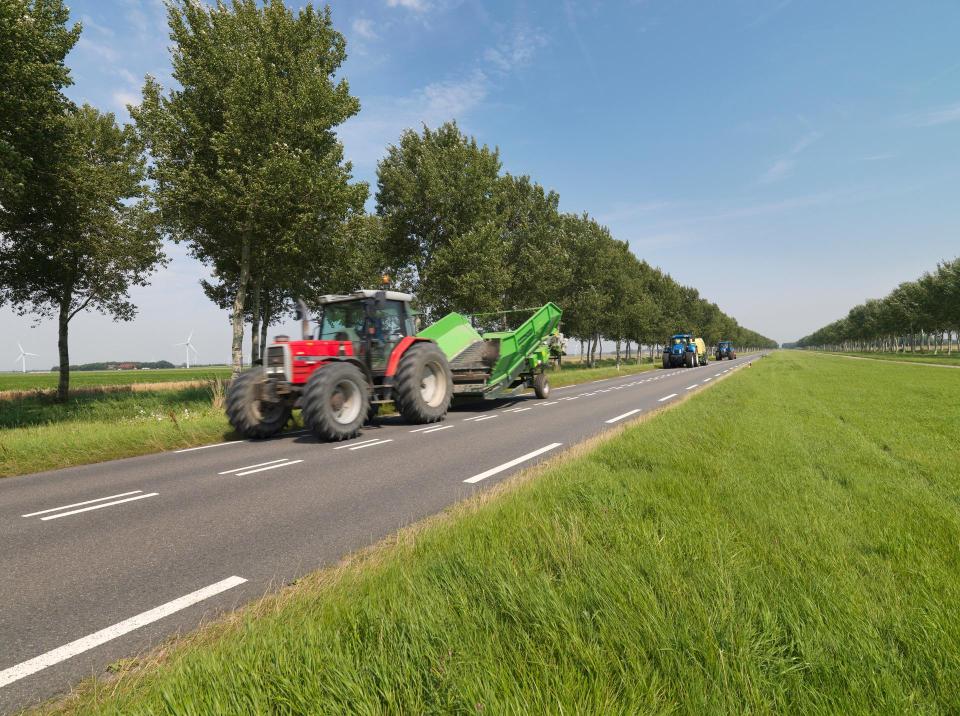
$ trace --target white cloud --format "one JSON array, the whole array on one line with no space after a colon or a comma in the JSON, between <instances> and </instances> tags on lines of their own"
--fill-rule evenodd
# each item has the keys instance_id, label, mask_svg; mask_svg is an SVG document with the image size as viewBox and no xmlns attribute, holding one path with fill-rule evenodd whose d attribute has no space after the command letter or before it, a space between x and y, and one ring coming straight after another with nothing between
<instances>
[{"instance_id":1,"label":"white cloud","mask_svg":"<svg viewBox=\"0 0 960 716\"><path fill-rule=\"evenodd\" d=\"M377 34L373 28L373 24L368 18L356 18L352 24L352 31L359 37L366 40L373 40L378 38Z\"/></svg>"},{"instance_id":2,"label":"white cloud","mask_svg":"<svg viewBox=\"0 0 960 716\"><path fill-rule=\"evenodd\" d=\"M422 12L428 9L428 4L423 0L387 0L387 7L402 7L417 12Z\"/></svg>"},{"instance_id":3,"label":"white cloud","mask_svg":"<svg viewBox=\"0 0 960 716\"><path fill-rule=\"evenodd\" d=\"M760 176L760 183L767 184L775 182L789 175L794 169L797 163L797 158L803 151L816 142L822 137L822 133L814 131L806 134L785 154L774 161L772 165Z\"/></svg>"},{"instance_id":4,"label":"white cloud","mask_svg":"<svg viewBox=\"0 0 960 716\"><path fill-rule=\"evenodd\" d=\"M116 91L112 93L112 100L115 107L120 111L126 112L126 105L139 105L142 98L140 94L134 92L122 91Z\"/></svg>"},{"instance_id":5,"label":"white cloud","mask_svg":"<svg viewBox=\"0 0 960 716\"><path fill-rule=\"evenodd\" d=\"M114 49L106 45L92 41L87 37L81 36L76 45L76 48L81 51L95 54L111 63L116 62L118 55Z\"/></svg>"},{"instance_id":6,"label":"white cloud","mask_svg":"<svg viewBox=\"0 0 960 716\"><path fill-rule=\"evenodd\" d=\"M508 72L529 63L537 51L547 44L547 37L538 30L526 28L519 28L508 41L500 43L497 47L487 49L484 54L484 59L499 71Z\"/></svg>"},{"instance_id":7,"label":"white cloud","mask_svg":"<svg viewBox=\"0 0 960 716\"><path fill-rule=\"evenodd\" d=\"M960 121L960 102L951 106L926 111L913 114L908 119L909 123L919 127L926 127L935 126L952 123Z\"/></svg>"},{"instance_id":8,"label":"white cloud","mask_svg":"<svg viewBox=\"0 0 960 716\"><path fill-rule=\"evenodd\" d=\"M382 97L365 100L360 114L344 123L337 133L345 147L345 156L362 169L371 169L384 154L387 146L396 142L403 130L410 128L418 130L423 123L433 128L452 119L462 121L487 98L490 91L489 79L482 71L477 70L462 78L431 83L403 97Z\"/></svg>"}]
</instances>

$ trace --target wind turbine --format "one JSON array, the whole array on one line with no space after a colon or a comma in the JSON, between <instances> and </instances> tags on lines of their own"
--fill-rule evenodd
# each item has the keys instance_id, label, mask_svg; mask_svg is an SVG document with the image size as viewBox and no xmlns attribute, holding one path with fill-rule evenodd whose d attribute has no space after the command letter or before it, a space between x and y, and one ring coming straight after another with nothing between
<instances>
[{"instance_id":1,"label":"wind turbine","mask_svg":"<svg viewBox=\"0 0 960 716\"><path fill-rule=\"evenodd\" d=\"M193 335L193 331L191 331L186 341L180 343L174 344L177 346L184 346L186 353L186 368L189 369L190 367L190 351L192 350L195 356L199 356L197 352L191 341Z\"/></svg>"},{"instance_id":2,"label":"wind turbine","mask_svg":"<svg viewBox=\"0 0 960 716\"><path fill-rule=\"evenodd\" d=\"M18 341L17 345L20 353L16 360L21 362L22 372L25 373L26 371L26 356L38 357L38 354L33 353L25 351L20 343Z\"/></svg>"}]
</instances>

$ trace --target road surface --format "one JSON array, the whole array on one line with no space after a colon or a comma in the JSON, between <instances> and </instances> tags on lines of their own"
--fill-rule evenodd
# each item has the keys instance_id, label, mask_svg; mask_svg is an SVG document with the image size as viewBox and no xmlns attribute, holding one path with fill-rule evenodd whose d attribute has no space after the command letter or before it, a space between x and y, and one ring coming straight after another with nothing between
<instances>
[{"instance_id":1,"label":"road surface","mask_svg":"<svg viewBox=\"0 0 960 716\"><path fill-rule=\"evenodd\" d=\"M63 692L80 679L102 671L109 663L141 653L174 633L185 631L396 531L598 433L694 393L756 358L752 356L692 369L657 370L554 390L547 401L526 397L508 401L489 401L453 409L444 423L416 427L388 417L347 443L320 443L305 431L266 441L238 441L0 480L0 712L10 712Z\"/></svg>"}]
</instances>

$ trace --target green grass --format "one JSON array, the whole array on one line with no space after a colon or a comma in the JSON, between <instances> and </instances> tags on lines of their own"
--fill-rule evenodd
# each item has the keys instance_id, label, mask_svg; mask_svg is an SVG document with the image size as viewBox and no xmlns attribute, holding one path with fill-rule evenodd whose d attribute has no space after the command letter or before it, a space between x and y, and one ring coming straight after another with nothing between
<instances>
[{"instance_id":1,"label":"green grass","mask_svg":"<svg viewBox=\"0 0 960 716\"><path fill-rule=\"evenodd\" d=\"M230 375L230 368L225 366L206 366L208 367L170 369L117 371L71 371L71 388L128 385L134 383L153 383L198 380L227 379ZM58 386L59 374L54 372L40 373L0 373L0 391L19 390L54 389Z\"/></svg>"},{"instance_id":2,"label":"green grass","mask_svg":"<svg viewBox=\"0 0 960 716\"><path fill-rule=\"evenodd\" d=\"M319 573L154 656L161 667L135 669L118 681L87 683L65 709L81 713L616 713L957 713L960 709L960 474L960 386L950 371L907 371L879 362L827 361L799 352L779 352L577 458L557 462L492 499L481 496L335 569Z\"/></svg>"},{"instance_id":3,"label":"green grass","mask_svg":"<svg viewBox=\"0 0 960 716\"><path fill-rule=\"evenodd\" d=\"M951 354L916 353L885 353L863 352L847 352L845 353L827 353L830 355L844 355L888 361L926 363L944 365L953 365L960 366L960 352L955 352Z\"/></svg>"}]
</instances>

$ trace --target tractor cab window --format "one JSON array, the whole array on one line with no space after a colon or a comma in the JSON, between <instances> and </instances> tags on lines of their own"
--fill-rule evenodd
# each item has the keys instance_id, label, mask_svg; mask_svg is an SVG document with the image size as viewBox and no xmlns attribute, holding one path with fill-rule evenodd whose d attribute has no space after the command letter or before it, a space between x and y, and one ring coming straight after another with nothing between
<instances>
[{"instance_id":1,"label":"tractor cab window","mask_svg":"<svg viewBox=\"0 0 960 716\"><path fill-rule=\"evenodd\" d=\"M362 301L344 301L327 304L323 308L319 332L317 338L321 340L359 341L363 330L365 315L365 307Z\"/></svg>"}]
</instances>

